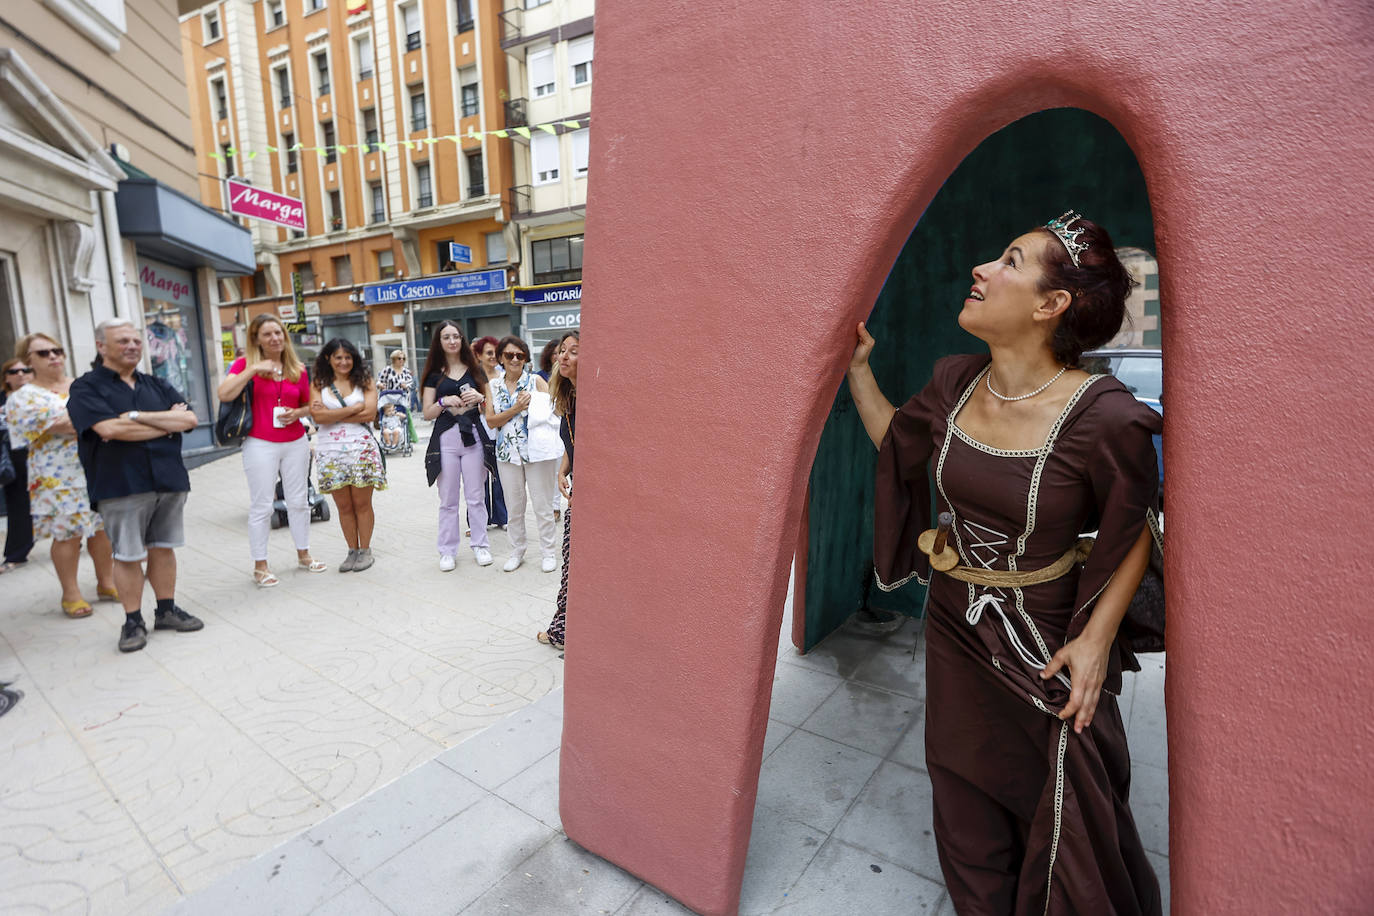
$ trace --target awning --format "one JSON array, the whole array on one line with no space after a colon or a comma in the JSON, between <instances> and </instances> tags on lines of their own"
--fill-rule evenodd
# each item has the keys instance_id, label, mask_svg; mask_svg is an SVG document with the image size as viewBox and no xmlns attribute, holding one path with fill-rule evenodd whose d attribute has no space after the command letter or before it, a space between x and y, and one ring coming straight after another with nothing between
<instances>
[{"instance_id":1,"label":"awning","mask_svg":"<svg viewBox=\"0 0 1374 916\"><path fill-rule=\"evenodd\" d=\"M131 177L119 182L115 197L120 234L125 238L132 240L141 254L182 266L208 267L224 275L251 275L256 269L251 233L245 228L127 164L119 163Z\"/></svg>"}]
</instances>

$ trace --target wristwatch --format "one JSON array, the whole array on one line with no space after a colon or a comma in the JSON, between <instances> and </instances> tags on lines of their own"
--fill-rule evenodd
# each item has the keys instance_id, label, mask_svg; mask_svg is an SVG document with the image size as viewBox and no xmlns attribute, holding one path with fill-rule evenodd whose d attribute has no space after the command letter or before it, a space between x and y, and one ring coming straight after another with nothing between
<instances>
[{"instance_id":1,"label":"wristwatch","mask_svg":"<svg viewBox=\"0 0 1374 916\"><path fill-rule=\"evenodd\" d=\"M132 410L127 413L126 418L132 421L138 421L140 416L140 411L136 410Z\"/></svg>"}]
</instances>

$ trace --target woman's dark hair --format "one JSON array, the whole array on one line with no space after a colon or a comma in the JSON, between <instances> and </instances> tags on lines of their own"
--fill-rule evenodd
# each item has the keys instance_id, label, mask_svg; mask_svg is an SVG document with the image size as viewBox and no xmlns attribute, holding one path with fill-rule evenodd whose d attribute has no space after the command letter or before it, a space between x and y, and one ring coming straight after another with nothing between
<instances>
[{"instance_id":1,"label":"woman's dark hair","mask_svg":"<svg viewBox=\"0 0 1374 916\"><path fill-rule=\"evenodd\" d=\"M541 352L540 361L540 370L547 375L552 373L554 359L558 351L561 344L561 339L549 340Z\"/></svg>"},{"instance_id":2,"label":"woman's dark hair","mask_svg":"<svg viewBox=\"0 0 1374 916\"><path fill-rule=\"evenodd\" d=\"M508 347L513 346L524 354L526 367L528 367L531 359L531 352L525 341L521 338L515 335L508 335L500 339L497 345L497 349L498 363L502 359Z\"/></svg>"},{"instance_id":3,"label":"woman's dark hair","mask_svg":"<svg viewBox=\"0 0 1374 916\"><path fill-rule=\"evenodd\" d=\"M1045 227L1036 227L1049 238L1041 257L1043 272L1039 287L1041 293L1062 288L1071 295L1071 303L1062 314L1050 342L1055 359L1069 366L1077 366L1082 353L1102 346L1118 334L1126 315L1125 302L1137 282L1117 257L1111 238L1104 228L1081 217L1071 225L1074 230L1083 229L1077 240L1089 246L1079 254L1079 266L1075 267L1064 244L1055 233Z\"/></svg>"},{"instance_id":4,"label":"woman's dark hair","mask_svg":"<svg viewBox=\"0 0 1374 916\"><path fill-rule=\"evenodd\" d=\"M447 373L448 365L447 355L444 351L441 338L443 331L451 327L459 332L461 340L458 356L472 377L478 391L486 397L487 391L486 372L480 368L469 343L460 325L451 320L444 320L432 329L431 342L420 379L421 387L434 387L429 384L429 380L434 374L443 375Z\"/></svg>"},{"instance_id":5,"label":"woman's dark hair","mask_svg":"<svg viewBox=\"0 0 1374 916\"><path fill-rule=\"evenodd\" d=\"M356 345L350 340L343 338L335 338L328 341L322 348L316 359L312 375L312 385L319 390L323 390L334 382L335 373L331 363L332 356L341 349L348 353L352 359L352 367L348 375L348 379L353 388L366 389L371 383L370 374Z\"/></svg>"}]
</instances>

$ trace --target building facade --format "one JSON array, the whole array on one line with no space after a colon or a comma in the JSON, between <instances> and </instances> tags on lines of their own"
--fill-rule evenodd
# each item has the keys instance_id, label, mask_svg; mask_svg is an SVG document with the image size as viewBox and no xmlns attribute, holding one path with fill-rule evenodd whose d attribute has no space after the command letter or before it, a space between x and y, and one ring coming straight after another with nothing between
<instances>
[{"instance_id":1,"label":"building facade","mask_svg":"<svg viewBox=\"0 0 1374 916\"><path fill-rule=\"evenodd\" d=\"M518 229L510 222L507 190L515 184L510 141L490 132L506 127L510 107L499 0L221 0L183 13L181 24L196 150L203 165L199 193L208 205L229 210L225 179L232 177L302 202L305 226L299 230L251 219L257 273L248 281L221 284L220 320L227 358L243 345L244 329L253 316L267 310L292 319L297 346L311 355L329 337L347 336L375 363L392 347L424 348L435 323L456 318L472 336L518 332L521 317L509 294L520 253ZM294 298L292 274L300 274L302 296Z\"/></svg>"},{"instance_id":2,"label":"building facade","mask_svg":"<svg viewBox=\"0 0 1374 916\"><path fill-rule=\"evenodd\" d=\"M218 380L218 324L211 287L215 276L251 272L253 264L247 232L197 203L196 170L174 9L158 0L9 0L0 11L0 353L7 359L20 336L37 331L55 337L68 353L68 371L77 376L95 359L94 327L112 316L130 319L147 333L147 370L172 382L186 395L202 424L183 438L188 449L211 448L212 391Z\"/></svg>"}]
</instances>

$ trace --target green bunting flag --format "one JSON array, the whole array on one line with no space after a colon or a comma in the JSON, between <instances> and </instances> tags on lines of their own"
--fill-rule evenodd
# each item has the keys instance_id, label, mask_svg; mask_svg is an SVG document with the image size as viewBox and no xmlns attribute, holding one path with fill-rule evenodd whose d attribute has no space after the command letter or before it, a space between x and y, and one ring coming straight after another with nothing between
<instances>
[{"instance_id":1,"label":"green bunting flag","mask_svg":"<svg viewBox=\"0 0 1374 916\"><path fill-rule=\"evenodd\" d=\"M555 128L552 124L539 124L538 128L551 135L557 135L557 132Z\"/></svg>"},{"instance_id":2,"label":"green bunting flag","mask_svg":"<svg viewBox=\"0 0 1374 916\"><path fill-rule=\"evenodd\" d=\"M522 126L518 126L514 128L515 132L526 139L530 139L531 135L530 128Z\"/></svg>"}]
</instances>

